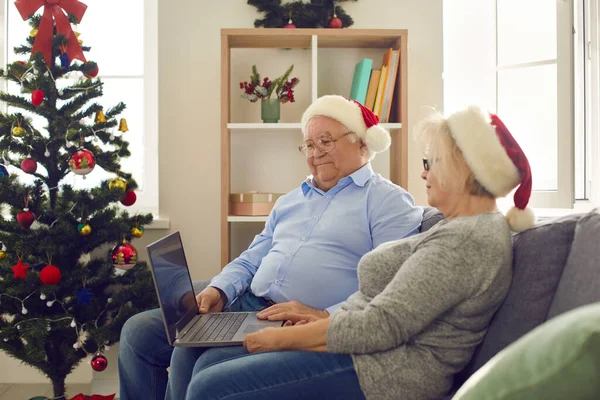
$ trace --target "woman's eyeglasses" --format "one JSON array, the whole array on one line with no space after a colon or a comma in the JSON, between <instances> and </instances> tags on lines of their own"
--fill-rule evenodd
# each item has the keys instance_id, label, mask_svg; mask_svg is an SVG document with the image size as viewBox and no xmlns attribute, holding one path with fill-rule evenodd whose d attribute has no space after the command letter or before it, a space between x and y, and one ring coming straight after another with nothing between
<instances>
[{"instance_id":1,"label":"woman's eyeglasses","mask_svg":"<svg viewBox=\"0 0 600 400\"><path fill-rule=\"evenodd\" d=\"M428 160L429 159L423 158L423 167L425 171L429 171L430 170L430 166Z\"/></svg>"}]
</instances>

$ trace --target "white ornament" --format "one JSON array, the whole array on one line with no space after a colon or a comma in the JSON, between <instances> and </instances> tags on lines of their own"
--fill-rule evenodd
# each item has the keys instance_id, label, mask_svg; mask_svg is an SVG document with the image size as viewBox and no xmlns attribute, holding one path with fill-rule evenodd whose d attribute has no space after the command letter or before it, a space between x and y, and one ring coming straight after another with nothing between
<instances>
[{"instance_id":1,"label":"white ornament","mask_svg":"<svg viewBox=\"0 0 600 400\"><path fill-rule=\"evenodd\" d=\"M19 330L22 328L20 327L22 326L18 325L15 327Z\"/></svg>"},{"instance_id":2,"label":"white ornament","mask_svg":"<svg viewBox=\"0 0 600 400\"><path fill-rule=\"evenodd\" d=\"M80 348L80 344L77 342L73 344L73 348L75 349L79 349Z\"/></svg>"},{"instance_id":3,"label":"white ornament","mask_svg":"<svg viewBox=\"0 0 600 400\"><path fill-rule=\"evenodd\" d=\"M107 303L111 303L113 301L112 298L108 298L107 301Z\"/></svg>"},{"instance_id":4,"label":"white ornament","mask_svg":"<svg viewBox=\"0 0 600 400\"><path fill-rule=\"evenodd\" d=\"M76 323L74 319L73 319L70 325L73 329L74 328L76 327Z\"/></svg>"},{"instance_id":5,"label":"white ornament","mask_svg":"<svg viewBox=\"0 0 600 400\"><path fill-rule=\"evenodd\" d=\"M4 338L4 342L8 342L8 338Z\"/></svg>"},{"instance_id":6,"label":"white ornament","mask_svg":"<svg viewBox=\"0 0 600 400\"><path fill-rule=\"evenodd\" d=\"M52 307L53 303L54 305L55 300L51 300L53 301L49 301L46 303L47 307Z\"/></svg>"},{"instance_id":7,"label":"white ornament","mask_svg":"<svg viewBox=\"0 0 600 400\"><path fill-rule=\"evenodd\" d=\"M46 299L46 295L42 293L40 296L40 300L45 300Z\"/></svg>"},{"instance_id":8,"label":"white ornament","mask_svg":"<svg viewBox=\"0 0 600 400\"><path fill-rule=\"evenodd\" d=\"M46 329L47 331L51 331L51 327L48 325Z\"/></svg>"},{"instance_id":9,"label":"white ornament","mask_svg":"<svg viewBox=\"0 0 600 400\"><path fill-rule=\"evenodd\" d=\"M63 96L64 95L64 91L63 90L59 90L58 92L59 96Z\"/></svg>"},{"instance_id":10,"label":"white ornament","mask_svg":"<svg viewBox=\"0 0 600 400\"><path fill-rule=\"evenodd\" d=\"M50 155L50 153L47 149L44 153L45 158L46 157L49 157Z\"/></svg>"},{"instance_id":11,"label":"white ornament","mask_svg":"<svg viewBox=\"0 0 600 400\"><path fill-rule=\"evenodd\" d=\"M109 138L110 140L114 140L115 138L115 137L112 133Z\"/></svg>"},{"instance_id":12,"label":"white ornament","mask_svg":"<svg viewBox=\"0 0 600 400\"><path fill-rule=\"evenodd\" d=\"M28 312L28 310L24 307L23 306L21 313L22 311L22 314L26 315Z\"/></svg>"},{"instance_id":13,"label":"white ornament","mask_svg":"<svg viewBox=\"0 0 600 400\"><path fill-rule=\"evenodd\" d=\"M70 142L66 142L66 147L68 148L72 147L72 144Z\"/></svg>"}]
</instances>

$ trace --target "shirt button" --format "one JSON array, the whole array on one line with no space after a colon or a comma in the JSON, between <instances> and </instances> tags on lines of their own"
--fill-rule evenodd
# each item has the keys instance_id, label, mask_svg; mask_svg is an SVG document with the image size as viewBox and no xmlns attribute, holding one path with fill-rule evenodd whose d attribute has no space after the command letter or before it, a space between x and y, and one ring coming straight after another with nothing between
<instances>
[{"instance_id":1,"label":"shirt button","mask_svg":"<svg viewBox=\"0 0 600 400\"><path fill-rule=\"evenodd\" d=\"M275 284L280 284L280 281L279 280L275 280Z\"/></svg>"},{"instance_id":2,"label":"shirt button","mask_svg":"<svg viewBox=\"0 0 600 400\"><path fill-rule=\"evenodd\" d=\"M304 236L300 239L303 241L306 241L307 240L306 236Z\"/></svg>"},{"instance_id":3,"label":"shirt button","mask_svg":"<svg viewBox=\"0 0 600 400\"><path fill-rule=\"evenodd\" d=\"M332 196L328 195L327 194L326 199L331 199L331 197Z\"/></svg>"},{"instance_id":4,"label":"shirt button","mask_svg":"<svg viewBox=\"0 0 600 400\"><path fill-rule=\"evenodd\" d=\"M292 257L292 255L290 254L286 254L286 258L291 259Z\"/></svg>"},{"instance_id":5,"label":"shirt button","mask_svg":"<svg viewBox=\"0 0 600 400\"><path fill-rule=\"evenodd\" d=\"M312 218L317 219L318 219L318 215L316 215Z\"/></svg>"}]
</instances>

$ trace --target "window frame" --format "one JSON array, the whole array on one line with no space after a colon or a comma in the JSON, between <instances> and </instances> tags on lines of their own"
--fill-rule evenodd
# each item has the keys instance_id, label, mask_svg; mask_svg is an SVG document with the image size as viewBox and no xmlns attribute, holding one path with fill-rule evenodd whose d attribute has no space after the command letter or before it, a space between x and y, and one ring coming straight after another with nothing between
<instances>
[{"instance_id":1,"label":"window frame","mask_svg":"<svg viewBox=\"0 0 600 400\"><path fill-rule=\"evenodd\" d=\"M104 75L108 79L126 79L130 78L143 79L144 95L143 114L144 127L143 131L129 133L143 135L142 140L144 149L143 154L143 166L142 181L138 182L142 189L136 191L137 199L135 204L129 208L118 203L118 206L131 213L152 213L158 224L152 225L163 225L159 216L159 188L158 157L158 0L143 0L143 6L144 30L143 34L136 36L143 39L144 53L143 74L127 76L111 75ZM8 26L7 19L9 6L14 6L12 0L0 0L0 21L2 25L0 41L0 65L5 65L8 58ZM2 85L2 90L8 89L5 81ZM100 78L104 77L100 73ZM6 108L6 104L1 107ZM28 22L20 20L24 23Z\"/></svg>"}]
</instances>

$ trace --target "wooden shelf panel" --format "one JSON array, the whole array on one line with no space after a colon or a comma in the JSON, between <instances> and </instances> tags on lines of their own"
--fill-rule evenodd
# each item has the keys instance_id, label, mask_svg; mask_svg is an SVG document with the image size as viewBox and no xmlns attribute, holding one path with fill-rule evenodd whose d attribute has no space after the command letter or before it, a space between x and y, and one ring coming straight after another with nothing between
<instances>
[{"instance_id":1,"label":"wooden shelf panel","mask_svg":"<svg viewBox=\"0 0 600 400\"><path fill-rule=\"evenodd\" d=\"M227 128L232 131L256 131L266 133L276 133L288 131L298 132L301 128L301 123L228 123Z\"/></svg>"},{"instance_id":2,"label":"wooden shelf panel","mask_svg":"<svg viewBox=\"0 0 600 400\"><path fill-rule=\"evenodd\" d=\"M267 29L222 29L221 34L228 37L229 48L311 48L313 35L318 36L318 48L380 48L399 47L399 37L407 35L407 30L383 29L286 29L282 28L276 29L271 28Z\"/></svg>"},{"instance_id":3,"label":"wooden shelf panel","mask_svg":"<svg viewBox=\"0 0 600 400\"><path fill-rule=\"evenodd\" d=\"M269 216L230 216L232 215L228 216L228 222L266 222L268 217Z\"/></svg>"},{"instance_id":4,"label":"wooden shelf panel","mask_svg":"<svg viewBox=\"0 0 600 400\"><path fill-rule=\"evenodd\" d=\"M263 123L228 123L227 128L232 131L253 131L267 133L274 133L290 131L296 132L301 129L301 123L275 123L271 124ZM384 123L380 124L385 130L402 129L402 123Z\"/></svg>"}]
</instances>

